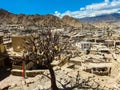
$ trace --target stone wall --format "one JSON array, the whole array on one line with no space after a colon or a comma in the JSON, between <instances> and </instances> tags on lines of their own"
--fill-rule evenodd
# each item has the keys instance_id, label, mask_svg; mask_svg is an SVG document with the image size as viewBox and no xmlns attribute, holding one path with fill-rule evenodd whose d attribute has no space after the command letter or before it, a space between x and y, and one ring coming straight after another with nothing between
<instances>
[{"instance_id":1,"label":"stone wall","mask_svg":"<svg viewBox=\"0 0 120 90\"><path fill-rule=\"evenodd\" d=\"M45 71L49 71L47 70L26 70L26 76L29 77L33 77L39 74L43 74ZM22 76L22 70L15 69L14 68L11 72L12 75L21 76Z\"/></svg>"}]
</instances>

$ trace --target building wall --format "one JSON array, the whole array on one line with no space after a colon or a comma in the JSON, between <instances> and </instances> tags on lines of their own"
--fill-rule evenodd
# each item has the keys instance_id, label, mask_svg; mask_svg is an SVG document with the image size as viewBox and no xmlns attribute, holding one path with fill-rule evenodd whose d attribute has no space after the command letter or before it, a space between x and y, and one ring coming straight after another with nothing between
<instances>
[{"instance_id":1,"label":"building wall","mask_svg":"<svg viewBox=\"0 0 120 90\"><path fill-rule=\"evenodd\" d=\"M2 54L6 53L6 47L4 45L0 44L0 54Z\"/></svg>"},{"instance_id":2,"label":"building wall","mask_svg":"<svg viewBox=\"0 0 120 90\"><path fill-rule=\"evenodd\" d=\"M91 45L91 43L89 42L79 42L81 43L76 43L76 46L80 49L84 50L85 49L90 49Z\"/></svg>"},{"instance_id":3,"label":"building wall","mask_svg":"<svg viewBox=\"0 0 120 90\"><path fill-rule=\"evenodd\" d=\"M12 37L12 45L13 49L15 52L19 52L23 50L23 47L22 46L24 42L24 37L14 36L16 37Z\"/></svg>"},{"instance_id":4,"label":"building wall","mask_svg":"<svg viewBox=\"0 0 120 90\"><path fill-rule=\"evenodd\" d=\"M0 44L4 43L3 42L3 36L0 36Z\"/></svg>"},{"instance_id":5,"label":"building wall","mask_svg":"<svg viewBox=\"0 0 120 90\"><path fill-rule=\"evenodd\" d=\"M5 45L1 44L0 45L0 66L1 68L9 65L10 62L9 57L7 54L6 47ZM8 64L7 65L7 63L8 63Z\"/></svg>"},{"instance_id":6,"label":"building wall","mask_svg":"<svg viewBox=\"0 0 120 90\"><path fill-rule=\"evenodd\" d=\"M24 49L25 41L27 38L30 38L30 36L15 36L13 37L12 38L12 46L14 51L16 52L20 52Z\"/></svg>"}]
</instances>

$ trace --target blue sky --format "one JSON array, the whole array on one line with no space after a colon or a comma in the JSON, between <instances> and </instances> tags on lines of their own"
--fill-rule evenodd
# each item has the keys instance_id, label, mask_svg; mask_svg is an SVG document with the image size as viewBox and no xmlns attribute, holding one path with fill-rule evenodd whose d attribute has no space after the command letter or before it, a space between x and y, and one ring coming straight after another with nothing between
<instances>
[{"instance_id":1,"label":"blue sky","mask_svg":"<svg viewBox=\"0 0 120 90\"><path fill-rule=\"evenodd\" d=\"M120 0L0 0L0 8L7 10L10 12L17 14L39 14L43 15L48 14L53 14L57 16L61 17L65 15L68 15L73 17L77 17L81 18L82 17L97 16L98 10L103 12L104 11L104 13L101 13L102 14L104 14L106 11L105 10L108 10L107 14L108 13L118 12L120 9L119 9L120 4ZM114 3L113 4L112 6L112 1L113 2L116 2ZM97 8L97 9L94 8L98 7ZM89 15L89 16L87 15L88 13ZM113 5L116 4L117 4L117 5ZM111 8L110 10L108 9ZM100 15L100 11L99 13ZM119 7L118 5L119 4Z\"/></svg>"}]
</instances>

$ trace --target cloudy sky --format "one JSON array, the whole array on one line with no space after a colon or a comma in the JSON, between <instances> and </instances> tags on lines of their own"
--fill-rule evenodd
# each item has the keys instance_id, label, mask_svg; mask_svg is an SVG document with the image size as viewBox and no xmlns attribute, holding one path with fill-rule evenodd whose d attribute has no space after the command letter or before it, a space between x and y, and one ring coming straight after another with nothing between
<instances>
[{"instance_id":1,"label":"cloudy sky","mask_svg":"<svg viewBox=\"0 0 120 90\"><path fill-rule=\"evenodd\" d=\"M91 17L99 15L106 14L115 13L120 11L120 0L0 0L0 8L7 10L10 12L17 14L39 14L43 15L48 14L53 14L57 16L62 17L65 15L68 15L76 18Z\"/></svg>"},{"instance_id":2,"label":"cloudy sky","mask_svg":"<svg viewBox=\"0 0 120 90\"><path fill-rule=\"evenodd\" d=\"M59 12L60 11L55 11L55 15L60 17L64 17L62 16L67 15L77 18L92 17L100 15L105 14L117 13L118 12L119 14L120 8L120 0L111 0L113 1L108 0L104 0L104 1L97 3L95 3L89 4L84 7L80 7L79 10L72 11L68 10L63 13Z\"/></svg>"}]
</instances>

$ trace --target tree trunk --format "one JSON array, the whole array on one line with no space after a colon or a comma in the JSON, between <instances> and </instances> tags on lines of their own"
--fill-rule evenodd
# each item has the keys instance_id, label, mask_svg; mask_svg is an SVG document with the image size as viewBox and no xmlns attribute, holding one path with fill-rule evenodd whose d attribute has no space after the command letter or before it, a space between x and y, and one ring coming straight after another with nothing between
<instances>
[{"instance_id":1,"label":"tree trunk","mask_svg":"<svg viewBox=\"0 0 120 90\"><path fill-rule=\"evenodd\" d=\"M51 89L54 90L58 90L58 88L56 84L56 79L54 71L51 65L52 64L48 65L49 73L50 71L51 81Z\"/></svg>"}]
</instances>

